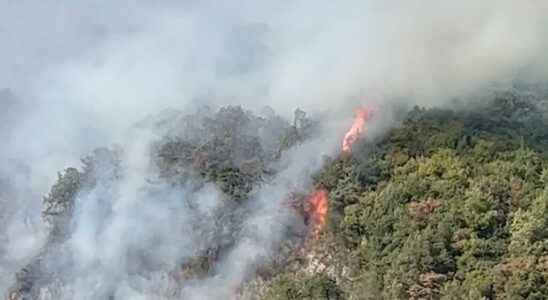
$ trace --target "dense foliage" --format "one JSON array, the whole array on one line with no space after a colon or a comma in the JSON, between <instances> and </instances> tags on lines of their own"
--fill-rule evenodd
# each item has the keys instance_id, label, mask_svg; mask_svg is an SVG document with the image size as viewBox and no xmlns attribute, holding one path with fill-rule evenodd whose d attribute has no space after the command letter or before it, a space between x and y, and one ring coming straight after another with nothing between
<instances>
[{"instance_id":1,"label":"dense foliage","mask_svg":"<svg viewBox=\"0 0 548 300\"><path fill-rule=\"evenodd\" d=\"M307 240L304 244L289 244L285 261L261 268L258 275L266 282L251 298L261 297L266 300L329 299L548 299L548 106L544 98L527 93L506 92L470 109L450 110L415 108L396 126L377 139L367 137L357 142L350 153L327 159L324 167L314 178L315 185L328 190L329 206L326 226L318 239ZM148 121L166 134L154 142L151 152L155 175L149 184L167 183L174 186L214 184L229 204L219 217L232 228L238 228L243 205L253 196L253 189L267 181L277 172L276 163L284 151L309 137L317 127L301 110L296 111L293 123L286 122L269 110L258 116L239 107L225 107L215 112L205 108L192 115L173 114ZM98 185L107 185L122 178L121 159L123 149L100 148L84 158L82 170L69 168L59 175L58 180L44 200L43 216L51 229L48 244L39 255L17 274L17 282L13 290L19 295L33 294L54 278L45 261L59 256L55 249L71 235L70 226L76 196ZM202 277L215 270L216 259L232 246L231 232L187 262L172 272L180 280Z\"/></svg>"},{"instance_id":2,"label":"dense foliage","mask_svg":"<svg viewBox=\"0 0 548 300\"><path fill-rule=\"evenodd\" d=\"M363 141L355 147L352 155L344 155L329 162L316 179L316 184L329 189L329 223L317 247L331 247L331 257L348 248L352 253L337 259L344 267L334 271L319 290L337 290L342 297L349 299L548 299L548 162L547 158L548 125L542 100L534 97L506 93L497 96L494 100L471 111L459 111L415 108L399 126L377 141ZM315 276L299 271L279 275L272 283L271 294L284 296L266 299L300 299L309 293L305 288L318 282ZM324 293L314 299L337 299ZM288 274L295 276L294 282L287 283Z\"/></svg>"}]
</instances>

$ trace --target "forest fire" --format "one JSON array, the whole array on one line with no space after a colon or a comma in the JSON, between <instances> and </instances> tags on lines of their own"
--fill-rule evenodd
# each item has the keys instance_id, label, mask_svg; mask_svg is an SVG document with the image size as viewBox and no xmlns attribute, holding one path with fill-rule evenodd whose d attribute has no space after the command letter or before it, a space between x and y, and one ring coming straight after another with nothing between
<instances>
[{"instance_id":1,"label":"forest fire","mask_svg":"<svg viewBox=\"0 0 548 300\"><path fill-rule=\"evenodd\" d=\"M322 188L316 190L311 194L307 198L309 220L309 224L312 229L311 231L314 238L317 238L326 221L326 217L328 209L327 196L327 191Z\"/></svg>"},{"instance_id":2,"label":"forest fire","mask_svg":"<svg viewBox=\"0 0 548 300\"><path fill-rule=\"evenodd\" d=\"M323 188L318 188L311 193L307 198L306 209L305 209L309 218L309 225L311 229L312 236L316 239L317 238L325 223L328 209L328 200L327 191ZM351 152L351 146L366 130L365 123L372 115L374 111L371 107L361 107L356 110L356 114L352 125L346 133L342 141L342 152Z\"/></svg>"},{"instance_id":3,"label":"forest fire","mask_svg":"<svg viewBox=\"0 0 548 300\"><path fill-rule=\"evenodd\" d=\"M342 152L351 152L351 145L359 138L362 133L366 130L365 123L372 115L374 111L372 108L366 107L361 107L356 110L356 114L352 125L350 129L346 133L343 139L342 144Z\"/></svg>"}]
</instances>

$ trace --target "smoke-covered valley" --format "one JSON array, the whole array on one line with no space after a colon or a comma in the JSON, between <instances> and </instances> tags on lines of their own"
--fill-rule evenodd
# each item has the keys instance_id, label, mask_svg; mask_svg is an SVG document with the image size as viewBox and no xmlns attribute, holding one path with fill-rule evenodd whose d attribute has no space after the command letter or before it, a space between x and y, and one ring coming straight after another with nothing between
<instances>
[{"instance_id":1,"label":"smoke-covered valley","mask_svg":"<svg viewBox=\"0 0 548 300\"><path fill-rule=\"evenodd\" d=\"M548 45L548 5L540 1L462 1L454 4L435 1L351 1L343 3L324 1L158 1L119 1L111 3L88 0L71 3L52 1L4 1L0 1L0 137L3 141L0 153L0 294L21 299L223 299L246 296L245 285L268 266L279 266L309 238L310 212L299 203L316 187L316 177L323 167L341 154L341 140L351 125L355 108L363 106L374 107L376 112L367 125L367 140L375 140L403 122L405 113L415 105L459 109L482 106L496 94L522 85L532 87L542 99L548 67L545 56Z\"/></svg>"}]
</instances>

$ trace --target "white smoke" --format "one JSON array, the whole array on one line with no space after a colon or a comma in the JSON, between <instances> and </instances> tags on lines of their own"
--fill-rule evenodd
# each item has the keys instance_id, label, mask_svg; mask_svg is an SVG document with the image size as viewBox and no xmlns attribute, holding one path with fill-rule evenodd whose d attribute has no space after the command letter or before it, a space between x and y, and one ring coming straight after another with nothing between
<instances>
[{"instance_id":1,"label":"white smoke","mask_svg":"<svg viewBox=\"0 0 548 300\"><path fill-rule=\"evenodd\" d=\"M109 144L124 134L129 125L168 106L186 109L198 103L244 104L255 110L267 104L286 116L298 105L307 110L348 110L349 103L372 101L381 102L400 97L423 103L441 103L496 81L510 79L521 73L546 74L547 64L544 55L547 45L548 4L541 1L462 1L449 4L432 1L350 1L343 4L310 0L270 2L240 1L233 3L214 1L160 1L153 4L143 1L120 1L108 4L88 0L69 4L52 1L21 1L4 3L1 12L4 55L0 55L0 86L11 89L21 100L30 104L14 130L27 137L13 140L4 154L41 161L42 173L50 173L51 168L75 162L80 155L99 145ZM40 182L43 188L50 185Z\"/></svg>"},{"instance_id":2,"label":"white smoke","mask_svg":"<svg viewBox=\"0 0 548 300\"><path fill-rule=\"evenodd\" d=\"M136 219L136 227L144 223L155 223L147 232L164 240L166 247L158 250L169 263L173 263L173 251L183 257L185 241L173 241L162 235L166 223L156 222L168 209L159 204L141 212L147 201L140 188L148 187L146 165L142 165L149 139L144 137L141 145L127 142L124 138L132 124L167 107L189 110L198 104L241 104L254 109L269 105L286 116L298 106L308 110L327 111L349 115L352 105L371 102L388 106L405 100L412 103L446 105L455 97L462 97L500 81L509 82L517 78L536 80L548 74L548 63L544 57L548 46L548 2L535 0L500 0L444 2L436 1L350 1L339 3L324 0L272 1L128 1L105 2L89 0L68 3L50 0L6 1L0 1L0 40L0 90L10 90L0 93L0 136L4 141L0 154L0 176L9 187L10 193L1 193L0 295L7 289L9 276L40 248L44 235L39 226L40 195L47 192L57 172L65 167L78 165L80 156L99 146L121 143L125 149L126 177L116 188L116 194L104 196L112 201L108 214L109 226L103 224L106 213L98 202L105 191L100 188L84 196L75 227L77 233L71 242L77 257L81 258L82 274L92 273L96 261L115 269L102 268L96 278L75 276L83 286L97 282L103 274L128 275L102 260L123 258L121 251L134 246L133 241L118 238L134 230L127 221ZM261 203L271 203L268 195L276 195L277 202L287 188L284 184L274 184L255 194ZM267 253L279 238L274 231L265 235L268 241L250 241L252 245L266 245L257 254ZM242 266L226 266L226 270L234 270L236 281L243 277L255 260L251 259ZM273 209L257 209L257 219L265 219ZM247 251L245 239L232 255L240 256ZM185 192L166 189L165 200ZM133 291L130 283L123 283L118 293ZM191 221L169 219L175 227ZM321 147L332 150L338 143L333 141ZM212 281L224 280L222 276L202 283L208 287ZM296 172L290 180L306 180ZM204 290L199 284L193 295ZM290 176L281 172L279 181ZM217 203L213 196L211 211Z\"/></svg>"},{"instance_id":3,"label":"white smoke","mask_svg":"<svg viewBox=\"0 0 548 300\"><path fill-rule=\"evenodd\" d=\"M310 141L291 150L286 160L281 163L289 166L277 175L275 180L261 187L254 195L255 201L251 203L251 214L245 219L242 236L236 241L236 245L230 252L224 260L220 262L219 273L202 281L183 291L183 298L196 300L203 299L230 299L235 297L237 290L245 280L250 278L255 270L266 262L271 261L285 236L288 226L296 222L297 217L287 203L289 191L305 191L310 189L311 185L310 179L312 174L320 168L323 155L331 154L327 145L333 144L333 135L329 138Z\"/></svg>"},{"instance_id":4,"label":"white smoke","mask_svg":"<svg viewBox=\"0 0 548 300\"><path fill-rule=\"evenodd\" d=\"M188 183L183 186L175 186L159 178L151 151L153 142L160 137L147 130L137 129L125 140L123 149L116 150L116 159L108 159L97 154L94 159L93 176L97 181L91 189L83 187L77 195L72 220L72 231L67 241L57 244L41 259L47 262L44 274L54 281L41 289L40 299L101 299L113 296L117 299L227 299L235 297L237 290L244 280L251 278L257 268L272 260L289 227L299 222L299 218L287 202L290 191L307 191L311 185L311 176L321 165L322 157L333 152L334 139L338 139L337 135L329 135L311 140L288 151L274 168L281 171L276 177L257 187L250 195L251 199L242 207L235 209L227 198L211 184ZM171 272L210 249L222 247L222 240L228 238L234 242L227 253L220 257L207 277L187 281L180 291ZM233 211L241 227L237 230L222 220L226 211Z\"/></svg>"},{"instance_id":5,"label":"white smoke","mask_svg":"<svg viewBox=\"0 0 548 300\"><path fill-rule=\"evenodd\" d=\"M98 174L99 181L91 191L83 192L76 198L76 209L74 219L74 231L67 243L69 256L73 258L61 272L60 276L65 282L53 299L98 299L115 295L117 299L134 299L138 296L147 299L168 298L170 287L168 272L215 243L216 218L223 205L221 193L213 186L206 185L197 190L190 187L175 188L165 183L155 183L149 153L151 137L141 134L132 137L135 142L128 142L121 158L121 179L117 180L104 174Z\"/></svg>"}]
</instances>

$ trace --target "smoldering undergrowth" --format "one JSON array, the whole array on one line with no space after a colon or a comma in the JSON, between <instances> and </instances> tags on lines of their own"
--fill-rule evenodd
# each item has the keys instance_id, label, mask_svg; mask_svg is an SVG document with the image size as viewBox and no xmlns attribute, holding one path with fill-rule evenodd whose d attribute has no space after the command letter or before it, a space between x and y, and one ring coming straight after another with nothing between
<instances>
[{"instance_id":1,"label":"smoldering undergrowth","mask_svg":"<svg viewBox=\"0 0 548 300\"><path fill-rule=\"evenodd\" d=\"M108 148L98 148L82 159L81 171L70 167L62 173L44 201L43 217L50 231L47 241L39 254L19 272L12 293L43 299L152 298L216 299L234 296L243 281L253 276L256 269L265 264L284 260L277 250L281 242L301 236L304 224L297 212L287 205L290 192L305 191L311 186L310 176L321 164L326 137L317 135L319 124L297 109L293 122L289 123L266 108L260 117L239 107L229 106L215 111L206 107L190 115L174 111L167 111L137 124L125 143Z\"/></svg>"}]
</instances>

